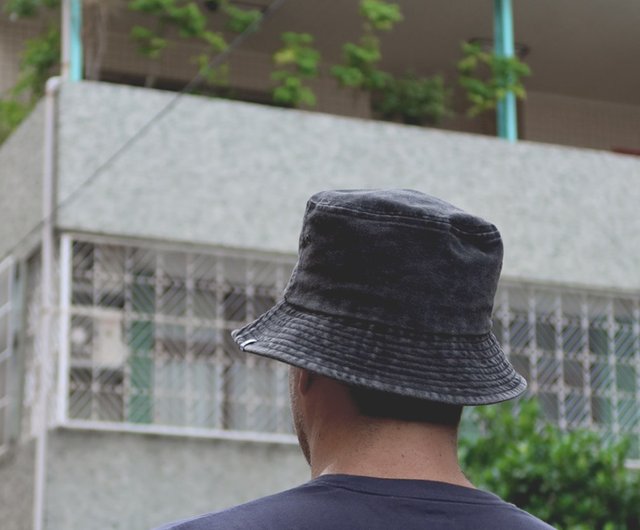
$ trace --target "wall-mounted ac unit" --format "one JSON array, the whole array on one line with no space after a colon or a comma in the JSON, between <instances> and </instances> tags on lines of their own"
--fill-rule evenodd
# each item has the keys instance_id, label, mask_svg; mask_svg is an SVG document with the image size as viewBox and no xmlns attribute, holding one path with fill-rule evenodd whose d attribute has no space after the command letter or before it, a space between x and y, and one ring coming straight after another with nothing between
<instances>
[{"instance_id":1,"label":"wall-mounted ac unit","mask_svg":"<svg viewBox=\"0 0 640 530\"><path fill-rule=\"evenodd\" d=\"M93 361L96 366L104 368L110 368L114 369L121 368L125 363L129 353L128 347L124 340L123 334L122 313L119 309L96 308L94 315L94 331L95 335L93 345Z\"/></svg>"}]
</instances>

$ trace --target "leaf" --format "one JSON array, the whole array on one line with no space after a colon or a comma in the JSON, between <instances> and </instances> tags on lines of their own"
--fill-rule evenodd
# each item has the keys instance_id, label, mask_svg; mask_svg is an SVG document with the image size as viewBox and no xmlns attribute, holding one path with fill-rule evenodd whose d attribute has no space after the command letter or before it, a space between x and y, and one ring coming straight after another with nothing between
<instances>
[{"instance_id":1,"label":"leaf","mask_svg":"<svg viewBox=\"0 0 640 530\"><path fill-rule=\"evenodd\" d=\"M9 136L20 124L27 116L32 109L32 105L12 98L5 99L0 99L0 144L6 140Z\"/></svg>"},{"instance_id":2,"label":"leaf","mask_svg":"<svg viewBox=\"0 0 640 530\"><path fill-rule=\"evenodd\" d=\"M463 58L458 61L459 83L466 91L467 99L472 105L468 110L468 114L473 116L496 107L497 103L505 98L507 93L512 92L518 99L524 99L526 94L520 79L531 72L528 66L515 57L508 57L500 56L493 52L484 52L479 43L462 42L461 46L463 53ZM488 72L488 75L481 72L481 67Z\"/></svg>"},{"instance_id":3,"label":"leaf","mask_svg":"<svg viewBox=\"0 0 640 530\"><path fill-rule=\"evenodd\" d=\"M228 2L223 3L223 11L229 18L226 24L226 28L236 33L242 33L246 31L262 17L262 13L256 9L242 9Z\"/></svg>"},{"instance_id":4,"label":"leaf","mask_svg":"<svg viewBox=\"0 0 640 530\"><path fill-rule=\"evenodd\" d=\"M274 53L273 58L275 64L280 65L290 64L296 61L296 54L294 50L290 48L284 48Z\"/></svg>"},{"instance_id":5,"label":"leaf","mask_svg":"<svg viewBox=\"0 0 640 530\"><path fill-rule=\"evenodd\" d=\"M480 426L484 435L470 437L462 432L460 457L467 474L477 486L498 492L508 501L542 518L555 527L574 530L611 528L637 530L640 519L640 474L625 468L624 461L629 447L628 442L605 444L596 433L578 429L565 434L552 424L544 424L540 409L536 402L532 400L518 402L519 412L510 404L470 410L464 422L471 421L475 431Z\"/></svg>"},{"instance_id":6,"label":"leaf","mask_svg":"<svg viewBox=\"0 0 640 530\"><path fill-rule=\"evenodd\" d=\"M141 26L134 26L131 31L131 36L137 44L139 53L151 59L157 59L161 53L168 45L168 41L149 29Z\"/></svg>"},{"instance_id":7,"label":"leaf","mask_svg":"<svg viewBox=\"0 0 640 530\"><path fill-rule=\"evenodd\" d=\"M375 29L385 31L391 30L395 24L403 20L403 17L400 11L400 7L398 4L379 0L362 0L360 4L360 13Z\"/></svg>"}]
</instances>

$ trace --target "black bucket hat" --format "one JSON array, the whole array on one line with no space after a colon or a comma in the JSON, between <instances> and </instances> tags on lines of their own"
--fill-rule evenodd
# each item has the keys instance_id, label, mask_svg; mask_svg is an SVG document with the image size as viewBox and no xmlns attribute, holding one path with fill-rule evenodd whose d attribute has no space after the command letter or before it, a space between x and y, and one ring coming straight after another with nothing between
<instances>
[{"instance_id":1,"label":"black bucket hat","mask_svg":"<svg viewBox=\"0 0 640 530\"><path fill-rule=\"evenodd\" d=\"M500 402L519 396L526 389L526 381L511 366L491 330L491 312L502 263L503 247L500 233L495 226L434 197L412 190L335 190L317 193L308 201L300 238L298 261L280 302L253 322L231 334L242 350L282 361L347 383L448 404L477 405Z\"/></svg>"}]
</instances>

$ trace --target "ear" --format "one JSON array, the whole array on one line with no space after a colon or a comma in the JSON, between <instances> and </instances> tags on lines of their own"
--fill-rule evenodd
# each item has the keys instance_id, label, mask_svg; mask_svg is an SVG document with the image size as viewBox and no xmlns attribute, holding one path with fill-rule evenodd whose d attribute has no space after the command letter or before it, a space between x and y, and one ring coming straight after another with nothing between
<instances>
[{"instance_id":1,"label":"ear","mask_svg":"<svg viewBox=\"0 0 640 530\"><path fill-rule=\"evenodd\" d=\"M312 385L316 378L315 374L305 369L298 368L298 379L297 383L298 387L298 390L301 395L306 395L309 391Z\"/></svg>"}]
</instances>

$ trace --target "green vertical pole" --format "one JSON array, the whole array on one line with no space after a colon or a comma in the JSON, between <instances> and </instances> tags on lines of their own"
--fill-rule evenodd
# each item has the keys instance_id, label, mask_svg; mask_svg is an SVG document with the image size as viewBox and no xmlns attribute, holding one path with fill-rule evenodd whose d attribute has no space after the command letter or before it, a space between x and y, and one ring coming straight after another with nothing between
<instances>
[{"instance_id":1,"label":"green vertical pole","mask_svg":"<svg viewBox=\"0 0 640 530\"><path fill-rule=\"evenodd\" d=\"M515 49L514 40L512 5L511 0L494 0L494 32L495 52L500 56L513 57ZM509 92L504 99L498 102L497 109L497 122L498 136L512 142L517 141L517 120L516 99L513 93Z\"/></svg>"},{"instance_id":2,"label":"green vertical pole","mask_svg":"<svg viewBox=\"0 0 640 530\"><path fill-rule=\"evenodd\" d=\"M69 58L70 64L69 71L70 81L80 81L83 76L83 56L82 33L82 0L71 0L70 13L71 22L70 27L70 45Z\"/></svg>"}]
</instances>

